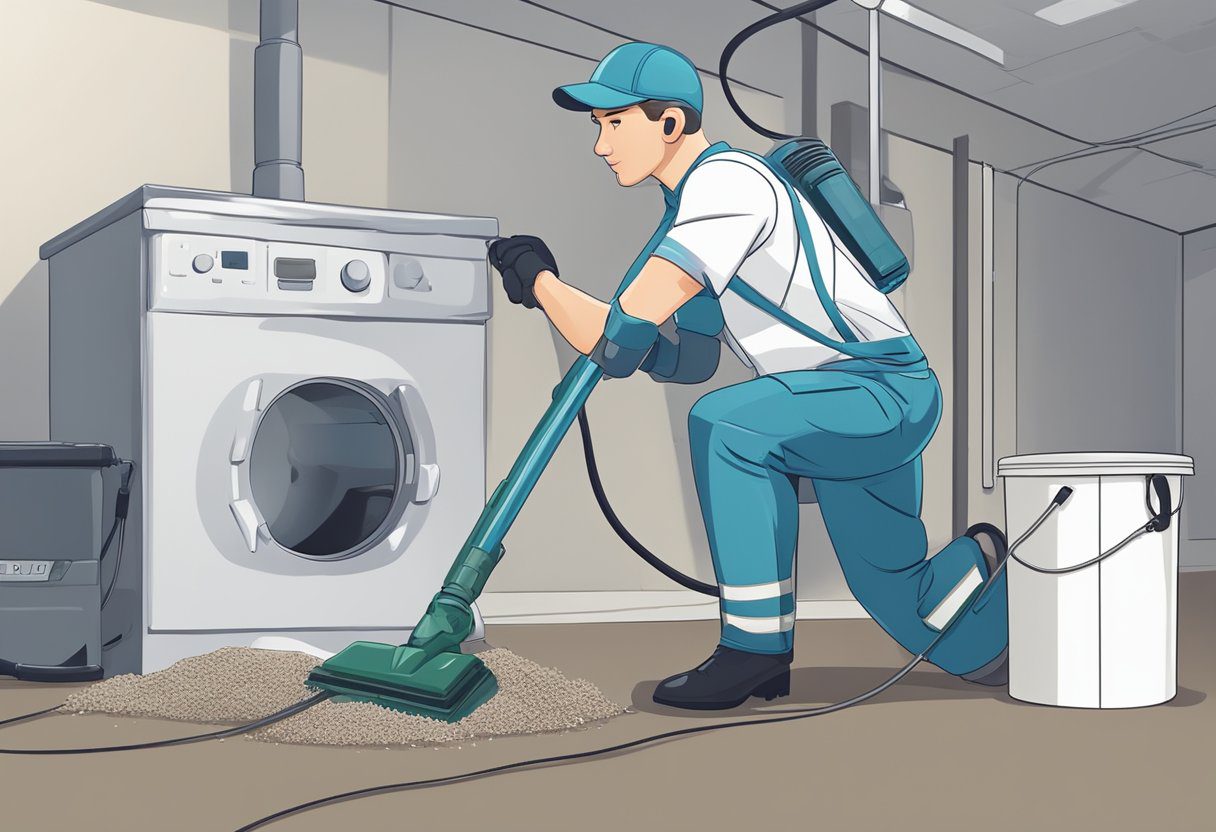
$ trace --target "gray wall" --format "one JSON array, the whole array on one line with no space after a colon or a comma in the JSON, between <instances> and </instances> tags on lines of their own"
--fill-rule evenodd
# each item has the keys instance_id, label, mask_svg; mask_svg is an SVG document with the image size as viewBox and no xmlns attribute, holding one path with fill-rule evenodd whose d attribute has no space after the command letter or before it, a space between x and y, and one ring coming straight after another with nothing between
<instances>
[{"instance_id":1,"label":"gray wall","mask_svg":"<svg viewBox=\"0 0 1216 832\"><path fill-rule=\"evenodd\" d=\"M998 459L1017 453L1017 323L1018 303L1016 182L1011 176L995 173L993 184L993 331L993 408L989 417L992 421L994 458ZM967 517L969 523L988 522L1004 527L1004 501L1003 480L998 477L992 489L983 488L983 385L985 369L982 360L983 328L983 213L982 166L972 162L969 195L969 303L967 340L969 380Z\"/></svg>"},{"instance_id":2,"label":"gray wall","mask_svg":"<svg viewBox=\"0 0 1216 832\"><path fill-rule=\"evenodd\" d=\"M1184 338L1183 367L1184 389L1183 418L1183 450L1195 459L1196 475L1186 483L1182 559L1183 565L1216 567L1216 373L1213 369L1213 358L1216 354L1216 261L1216 228L1187 235L1183 240L1183 280Z\"/></svg>"},{"instance_id":3,"label":"gray wall","mask_svg":"<svg viewBox=\"0 0 1216 832\"><path fill-rule=\"evenodd\" d=\"M1181 252L1178 235L1028 184L1022 189L1018 260L1018 452L1025 453L1064 451L1128 451L1177 452L1180 448L1181 386L1178 371L1181 348Z\"/></svg>"},{"instance_id":4,"label":"gray wall","mask_svg":"<svg viewBox=\"0 0 1216 832\"><path fill-rule=\"evenodd\" d=\"M505 233L537 233L550 240L570 281L606 296L658 219L658 186L619 189L591 152L593 136L585 118L558 110L548 98L552 85L588 77L595 59L619 43L620 37L524 4L485 0L414 0L409 4L456 22L365 1L301 0L301 38L305 52L304 163L310 200L499 216ZM46 436L46 297L37 244L144 181L246 191L252 167L252 54L257 38L256 0L6 0L0 12L0 97L28 117L28 129L0 131L0 159L9 185L0 214L0 350L0 385L12 392L0 417L0 438ZM1016 377L1014 335L1031 351L1038 339L1085 338L1064 360L1117 377L1128 355L1155 363L1168 358L1161 343L1139 343L1168 324L1169 291L1150 290L1146 274L1174 274L1176 309L1179 256L1156 231L1072 199L1024 188L1023 223L1034 213L1021 249L1032 284L1019 302L1013 275L1016 252L1010 180L999 178L997 194L997 455L1014 453L1015 385L1028 383L1021 414L1032 420L1020 448L1073 441L1095 414L1121 448L1153 426L1162 406L1180 417L1173 363L1151 388L1133 383L1130 412L1097 408L1087 377L1070 386L1042 349ZM698 395L746 376L729 355L715 380L692 388L659 386L642 378L606 383L589 405L607 489L631 529L678 567L706 579L712 574L687 459L685 416ZM586 485L576 438L560 451L509 538L510 554L489 585L492 591L669 589L672 585L633 558L601 519ZM912 278L896 297L950 392L950 253L949 154L893 137L890 176L904 189L916 219L917 261ZM491 334L489 481L503 477L574 353L532 312L510 305L497 287ZM953 134L972 132L973 158L1019 146L1034 157L1065 149L1060 141L910 77L888 72L885 77L887 126L947 147ZM764 10L748 2L553 0L555 6L626 36L667 42L715 69L720 45ZM756 89L736 88L745 106L762 123L793 132L801 122L803 34L793 25L766 33L736 57L732 73ZM839 100L865 101L865 57L822 39L815 59L819 135L830 136L830 106ZM816 507L806 506L800 536L799 597L849 598ZM948 416L926 455L925 517L934 546L948 537L950 441ZM715 78L705 77L708 134L757 150L767 147L727 109ZM1001 519L1000 491L984 494L978 485L979 417L972 397L971 521ZM978 281L978 168L972 173L972 276ZM1064 260L1091 248L1106 266ZM1074 397L1068 409L1043 405L1063 390ZM972 309L969 343L978 357L978 311ZM1050 324L1054 316L1078 319L1066 330ZM1081 233L1079 242L1059 233L1064 223ZM978 391L978 359L972 361L971 389Z\"/></svg>"}]
</instances>

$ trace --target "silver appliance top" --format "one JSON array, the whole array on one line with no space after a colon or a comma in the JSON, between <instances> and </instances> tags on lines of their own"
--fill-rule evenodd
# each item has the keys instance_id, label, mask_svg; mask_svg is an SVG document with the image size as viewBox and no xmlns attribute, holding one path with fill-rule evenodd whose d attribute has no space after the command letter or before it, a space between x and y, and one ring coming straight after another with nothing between
<instances>
[{"instance_id":1,"label":"silver appliance top","mask_svg":"<svg viewBox=\"0 0 1216 832\"><path fill-rule=\"evenodd\" d=\"M498 220L490 217L470 217L420 212L410 212L252 197L247 195L145 184L43 244L39 250L40 258L46 259L131 213L143 209L158 209L157 214L170 215L182 212L233 221L251 220L301 230L314 229L358 231L399 235L439 235L490 240L498 235Z\"/></svg>"}]
</instances>

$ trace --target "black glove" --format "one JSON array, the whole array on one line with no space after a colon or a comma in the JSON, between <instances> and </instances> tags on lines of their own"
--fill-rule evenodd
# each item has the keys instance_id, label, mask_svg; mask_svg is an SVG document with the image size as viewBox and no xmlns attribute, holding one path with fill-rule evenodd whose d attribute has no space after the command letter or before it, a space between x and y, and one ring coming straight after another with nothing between
<instances>
[{"instance_id":1,"label":"black glove","mask_svg":"<svg viewBox=\"0 0 1216 832\"><path fill-rule=\"evenodd\" d=\"M559 277L556 261L550 250L540 238L527 235L517 235L496 240L489 246L489 258L491 263L502 275L504 289L512 303L521 303L527 308L535 308L539 305L534 292L534 282L541 271L549 271Z\"/></svg>"}]
</instances>

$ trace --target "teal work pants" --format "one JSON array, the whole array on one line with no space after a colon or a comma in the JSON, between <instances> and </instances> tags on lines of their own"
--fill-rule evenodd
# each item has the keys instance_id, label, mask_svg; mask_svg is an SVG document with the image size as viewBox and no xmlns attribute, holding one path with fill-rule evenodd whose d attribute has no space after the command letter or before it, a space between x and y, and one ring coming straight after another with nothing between
<instances>
[{"instance_id":1,"label":"teal work pants","mask_svg":"<svg viewBox=\"0 0 1216 832\"><path fill-rule=\"evenodd\" d=\"M798 530L797 478L812 478L829 536L851 592L875 621L910 653L919 654L939 634L923 620L974 565L986 580L988 573L980 548L968 537L956 539L932 558L927 557L927 536L920 514L922 494L921 454L936 429L942 411L940 386L930 369L907 372L859 372L819 369L769 375L711 392L696 402L689 415L690 446L697 490L721 594L721 644L741 650L776 654L792 649L795 600L792 577ZM983 599L957 620L927 658L953 675L972 672L994 659L1008 643L1004 573Z\"/></svg>"}]
</instances>

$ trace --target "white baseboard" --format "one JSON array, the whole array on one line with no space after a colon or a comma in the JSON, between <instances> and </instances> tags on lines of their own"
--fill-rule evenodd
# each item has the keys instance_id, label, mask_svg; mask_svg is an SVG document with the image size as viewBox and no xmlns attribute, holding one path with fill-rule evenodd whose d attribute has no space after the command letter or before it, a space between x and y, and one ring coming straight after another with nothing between
<instances>
[{"instance_id":1,"label":"white baseboard","mask_svg":"<svg viewBox=\"0 0 1216 832\"><path fill-rule=\"evenodd\" d=\"M487 624L583 623L701 620L715 620L720 617L717 600L689 591L652 590L648 591L486 592L478 600L478 608ZM863 609L854 599L840 600L798 600L796 616L800 619L846 619L869 618Z\"/></svg>"},{"instance_id":2,"label":"white baseboard","mask_svg":"<svg viewBox=\"0 0 1216 832\"><path fill-rule=\"evenodd\" d=\"M852 599L826 599L822 600L797 600L796 617L800 619L867 619L871 617L858 602Z\"/></svg>"},{"instance_id":3,"label":"white baseboard","mask_svg":"<svg viewBox=\"0 0 1216 832\"><path fill-rule=\"evenodd\" d=\"M1179 556L1180 572L1202 571L1216 569L1216 540L1187 539L1181 543Z\"/></svg>"}]
</instances>

